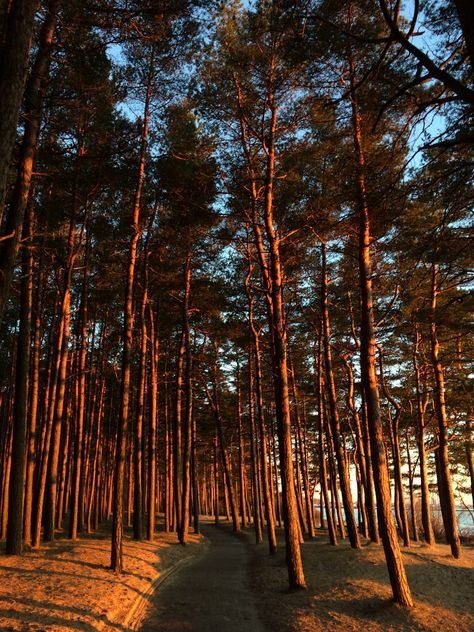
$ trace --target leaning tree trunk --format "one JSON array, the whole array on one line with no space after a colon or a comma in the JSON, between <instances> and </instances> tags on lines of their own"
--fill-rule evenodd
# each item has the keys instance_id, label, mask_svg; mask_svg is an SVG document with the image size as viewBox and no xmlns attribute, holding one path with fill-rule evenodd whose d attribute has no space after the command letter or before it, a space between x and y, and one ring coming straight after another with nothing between
<instances>
[{"instance_id":1,"label":"leaning tree trunk","mask_svg":"<svg viewBox=\"0 0 474 632\"><path fill-rule=\"evenodd\" d=\"M355 90L356 82L354 61L349 54L353 137L357 175L356 189L359 218L359 261L361 313L360 348L361 370L361 380L367 406L367 420L371 446L371 454L377 505L379 528L394 598L399 604L412 607L413 603L404 567L392 514L391 509L390 487L388 467L386 459L377 380L375 351L376 347L372 289L371 240L369 210L367 200L365 170L365 158L362 143L361 125L358 101Z\"/></svg>"},{"instance_id":2,"label":"leaning tree trunk","mask_svg":"<svg viewBox=\"0 0 474 632\"><path fill-rule=\"evenodd\" d=\"M298 512L294 481L294 471L292 459L292 443L288 380L286 325L283 302L283 275L280 257L279 240L276 235L273 223L273 189L275 166L275 138L277 119L277 109L270 97L271 120L269 136L267 169L265 187L264 216L266 236L268 241L271 285L272 318L270 323L271 335L276 416L277 421L283 508L288 575L290 588L295 589L306 587L301 556Z\"/></svg>"},{"instance_id":3,"label":"leaning tree trunk","mask_svg":"<svg viewBox=\"0 0 474 632\"><path fill-rule=\"evenodd\" d=\"M435 381L435 386L433 395L438 426L438 434L439 446L437 451L438 459L437 473L440 496L445 509L442 513L446 538L454 558L459 558L461 554L461 548L458 530L456 510L449 464L446 403L445 398L444 371L439 355L440 347L438 339L437 320L437 298L439 293L438 280L438 269L437 264L433 263L432 268L431 303L431 321L430 325L431 357Z\"/></svg>"},{"instance_id":4,"label":"leaning tree trunk","mask_svg":"<svg viewBox=\"0 0 474 632\"><path fill-rule=\"evenodd\" d=\"M266 168L263 190L263 217L258 217L256 202L258 198L254 160L250 150L247 135L247 120L243 111L243 98L239 84L234 79L242 140L242 146L249 174L252 197L252 228L267 300L267 316L271 342L273 382L278 433L283 508L285 528L286 558L290 588L305 588L305 584L300 547L300 533L298 512L294 481L294 471L292 457L292 439L289 400L285 313L283 302L283 274L280 256L280 241L275 231L273 213L273 195L275 172L277 122L277 108L272 90L276 68L274 56L269 61L268 91L266 98L266 106L269 116L268 129L262 139L265 154ZM263 243L261 223L268 246Z\"/></svg>"}]
</instances>

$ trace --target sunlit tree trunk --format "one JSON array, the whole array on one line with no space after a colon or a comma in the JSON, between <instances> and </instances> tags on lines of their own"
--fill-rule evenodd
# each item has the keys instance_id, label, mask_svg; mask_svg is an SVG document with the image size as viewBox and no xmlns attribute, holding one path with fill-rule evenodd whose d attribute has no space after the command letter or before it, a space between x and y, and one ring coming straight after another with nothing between
<instances>
[{"instance_id":1,"label":"sunlit tree trunk","mask_svg":"<svg viewBox=\"0 0 474 632\"><path fill-rule=\"evenodd\" d=\"M286 551L289 584L291 589L306 588L300 548L299 522L292 456L292 443L288 380L287 351L287 339L283 297L283 276L280 255L280 241L275 232L273 216L273 193L275 173L276 147L277 109L270 91L268 98L268 104L270 119L266 151L267 159L264 189L263 217L269 252L268 260L271 283L270 293L272 310L269 325L271 329L272 363L278 436Z\"/></svg>"},{"instance_id":2,"label":"sunlit tree trunk","mask_svg":"<svg viewBox=\"0 0 474 632\"><path fill-rule=\"evenodd\" d=\"M213 484L214 502L213 504L214 522L217 525L219 522L220 513L219 496L219 488L218 465L218 445L217 428L214 435L213 450Z\"/></svg>"},{"instance_id":3,"label":"sunlit tree trunk","mask_svg":"<svg viewBox=\"0 0 474 632\"><path fill-rule=\"evenodd\" d=\"M377 380L375 351L376 345L373 306L370 220L366 189L365 166L359 106L355 90L356 82L354 63L350 55L350 75L353 140L357 173L356 188L359 219L359 262L361 309L360 349L361 367L361 380L367 407L367 420L371 446L371 458L373 470L375 491L377 500L378 523L394 598L396 602L411 607L413 603L398 542L396 530L392 517L388 466L386 459Z\"/></svg>"},{"instance_id":4,"label":"sunlit tree trunk","mask_svg":"<svg viewBox=\"0 0 474 632\"><path fill-rule=\"evenodd\" d=\"M433 395L438 426L438 436L439 446L437 452L439 461L437 470L438 476L438 487L445 509L442 513L446 538L450 546L453 557L459 558L461 554L461 547L459 537L455 504L449 463L447 421L444 378L443 367L439 356L440 346L438 339L437 318L437 298L439 293L438 278L438 265L433 262L432 267L431 300L431 320L430 327L431 357L435 381L435 386Z\"/></svg>"},{"instance_id":5,"label":"sunlit tree trunk","mask_svg":"<svg viewBox=\"0 0 474 632\"><path fill-rule=\"evenodd\" d=\"M197 434L196 419L194 415L192 415L192 437L191 460L192 493L193 503L193 527L195 535L200 533L200 523L201 499L199 494L198 473L198 469L197 448L196 444L197 440Z\"/></svg>"}]
</instances>

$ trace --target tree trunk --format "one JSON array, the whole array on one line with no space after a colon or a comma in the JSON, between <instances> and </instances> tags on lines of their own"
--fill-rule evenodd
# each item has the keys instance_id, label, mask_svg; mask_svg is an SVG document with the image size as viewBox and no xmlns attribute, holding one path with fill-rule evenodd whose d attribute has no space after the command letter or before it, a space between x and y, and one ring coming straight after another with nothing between
<instances>
[{"instance_id":1,"label":"tree trunk","mask_svg":"<svg viewBox=\"0 0 474 632\"><path fill-rule=\"evenodd\" d=\"M465 40L467 50L470 58L471 70L474 70L474 6L470 0L452 0L455 6L457 11L462 30Z\"/></svg>"},{"instance_id":2,"label":"tree trunk","mask_svg":"<svg viewBox=\"0 0 474 632\"><path fill-rule=\"evenodd\" d=\"M75 243L76 234L75 213L73 213L69 228L67 259L64 274L60 313L60 320L62 324L62 333L61 346L58 346L59 361L58 365L56 397L54 403L54 421L52 427L51 441L49 455L48 475L46 495L46 509L44 531L44 541L53 541L54 537L57 503L57 489L60 453L64 406L66 393L66 383L69 353L71 284L74 262L77 255Z\"/></svg>"},{"instance_id":3,"label":"tree trunk","mask_svg":"<svg viewBox=\"0 0 474 632\"><path fill-rule=\"evenodd\" d=\"M185 349L185 333L183 329L180 338L176 366L176 380L175 405L173 421L173 489L174 507L173 518L176 530L180 530L182 510L182 463L181 459L182 453L182 408L183 386L183 369Z\"/></svg>"},{"instance_id":4,"label":"tree trunk","mask_svg":"<svg viewBox=\"0 0 474 632\"><path fill-rule=\"evenodd\" d=\"M30 410L29 419L27 457L25 492L24 523L24 536L25 544L31 545L32 539L33 508L34 490L34 479L36 463L36 456L38 437L38 406L39 394L41 338L42 308L42 301L44 277L41 267L41 260L38 265L37 280L37 288L36 303L34 307L34 328L32 357Z\"/></svg>"},{"instance_id":5,"label":"tree trunk","mask_svg":"<svg viewBox=\"0 0 474 632\"><path fill-rule=\"evenodd\" d=\"M213 505L214 515L214 522L216 526L219 522L219 514L220 510L219 505L219 489L218 466L218 458L217 454L218 450L218 445L217 428L214 435L213 454L213 479L214 501Z\"/></svg>"},{"instance_id":6,"label":"tree trunk","mask_svg":"<svg viewBox=\"0 0 474 632\"><path fill-rule=\"evenodd\" d=\"M472 448L471 424L469 418L466 419L465 433L466 437L465 442L465 447L466 459L470 478L470 482L472 499L473 506L474 508L474 454Z\"/></svg>"},{"instance_id":7,"label":"tree trunk","mask_svg":"<svg viewBox=\"0 0 474 632\"><path fill-rule=\"evenodd\" d=\"M298 394L296 386L294 371L294 366L290 360L290 370L292 390L295 411L295 415L299 460L301 468L302 487L304 496L308 538L312 539L315 535L312 505L312 499L307 471L301 419L299 409L299 405Z\"/></svg>"},{"instance_id":8,"label":"tree trunk","mask_svg":"<svg viewBox=\"0 0 474 632\"><path fill-rule=\"evenodd\" d=\"M10 5L4 29L4 38L0 51L0 111L2 115L0 119L0 222L1 222L7 187L7 180L13 148L15 142L20 109L23 97L28 67L29 56L34 25L35 13L39 4L38 0L13 0ZM0 310L0 321L2 314L2 310Z\"/></svg>"},{"instance_id":9,"label":"tree trunk","mask_svg":"<svg viewBox=\"0 0 474 632\"><path fill-rule=\"evenodd\" d=\"M153 541L155 530L156 483L156 446L157 426L158 404L158 371L159 349L159 333L156 329L155 324L155 316L151 305L149 304L149 309L151 348L151 373L150 378L151 382L150 397L150 414L148 444L148 488L147 511L147 541Z\"/></svg>"},{"instance_id":10,"label":"tree trunk","mask_svg":"<svg viewBox=\"0 0 474 632\"><path fill-rule=\"evenodd\" d=\"M87 406L86 397L86 373L88 312L87 308L88 274L89 237L87 235L83 277L80 320L81 318L81 345L79 353L79 376L77 410L77 427L74 445L74 461L72 481L71 509L69 531L69 537L75 541L78 531L79 515L82 505L82 497L80 493L83 488L81 484L81 474L83 474L83 438L85 411Z\"/></svg>"},{"instance_id":11,"label":"tree trunk","mask_svg":"<svg viewBox=\"0 0 474 632\"><path fill-rule=\"evenodd\" d=\"M143 538L143 498L144 492L143 463L144 456L143 451L143 428L145 401L146 379L147 355L147 342L148 336L146 318L146 310L148 298L146 283L143 288L140 312L140 346L139 367L137 388L138 394L136 408L134 435L135 448L133 452L133 473L134 483L133 506L133 539L139 541Z\"/></svg>"},{"instance_id":12,"label":"tree trunk","mask_svg":"<svg viewBox=\"0 0 474 632\"><path fill-rule=\"evenodd\" d=\"M437 469L440 497L444 499L443 523L447 541L450 546L453 557L457 559L461 554L461 547L459 537L455 503L449 466L447 420L445 396L444 375L443 367L439 355L440 348L437 331L437 299L439 291L438 284L438 265L433 262L432 267L431 302L431 321L430 325L431 357L435 381L435 386L433 395L438 426L438 434L439 446L438 451L439 465Z\"/></svg>"},{"instance_id":13,"label":"tree trunk","mask_svg":"<svg viewBox=\"0 0 474 632\"><path fill-rule=\"evenodd\" d=\"M359 215L359 262L361 309L360 353L361 363L361 380L367 407L367 420L371 446L371 455L377 504L379 528L383 544L390 580L395 601L406 606L412 606L413 603L403 563L391 510L390 488L388 468L386 460L375 361L375 350L376 346L372 290L372 268L370 248L371 244L369 210L367 202L365 171L365 158L363 150L359 108L355 90L356 80L354 63L350 55L350 78L353 136L357 177L356 190Z\"/></svg>"},{"instance_id":14,"label":"tree trunk","mask_svg":"<svg viewBox=\"0 0 474 632\"><path fill-rule=\"evenodd\" d=\"M40 34L37 55L26 88L25 101L24 132L20 151L18 171L4 225L6 239L0 241L0 323L2 319L6 301L8 297L16 261L25 210L27 206L42 115L42 102L49 71L51 51L57 19L56 13L60 4L59 0L51 0ZM7 41L0 57L0 110L2 114L0 121L0 221L2 216L5 196L7 177L16 129L19 108L22 99L35 9L38 4L37 0L14 0L8 19L14 22L8 25Z\"/></svg>"},{"instance_id":15,"label":"tree trunk","mask_svg":"<svg viewBox=\"0 0 474 632\"><path fill-rule=\"evenodd\" d=\"M414 489L414 473L412 465L411 454L409 440L409 433L407 429L405 435L406 440L407 460L408 467L409 487L410 500L411 514L411 522L413 538L415 542L419 542L418 532L418 528L416 510L415 496Z\"/></svg>"},{"instance_id":16,"label":"tree trunk","mask_svg":"<svg viewBox=\"0 0 474 632\"><path fill-rule=\"evenodd\" d=\"M392 419L390 408L388 410L388 418L392 439L392 446L396 499L395 503L397 516L405 547L410 547L410 541L408 521L404 495L402 475L401 454L400 444L399 423L401 415L401 406L392 396L385 379L383 353L379 346L380 380L384 394L389 404L395 408L395 415Z\"/></svg>"},{"instance_id":17,"label":"tree trunk","mask_svg":"<svg viewBox=\"0 0 474 632\"><path fill-rule=\"evenodd\" d=\"M290 589L300 589L306 587L301 556L298 510L295 489L292 450L291 422L289 402L286 329L283 299L283 279L279 243L273 223L273 189L275 173L275 139L277 123L277 111L271 92L268 96L268 105L271 116L267 148L267 163L264 192L264 216L265 230L269 251L269 265L271 284L271 300L272 310L269 325L271 330L272 364L279 449L286 550L286 558Z\"/></svg>"},{"instance_id":18,"label":"tree trunk","mask_svg":"<svg viewBox=\"0 0 474 632\"><path fill-rule=\"evenodd\" d=\"M150 101L153 76L153 65L154 59L152 54L150 60L144 114L137 183L135 191L128 260L124 310L123 338L122 368L120 394L120 404L117 434L116 457L113 491L113 518L111 548L111 569L120 575L123 568L123 498L125 475L125 465L129 419L130 376L131 372L131 353L134 315L133 310L133 300L135 280L135 272L138 240L140 235L139 225L141 192L144 178Z\"/></svg>"},{"instance_id":19,"label":"tree trunk","mask_svg":"<svg viewBox=\"0 0 474 632\"><path fill-rule=\"evenodd\" d=\"M277 124L277 109L272 91L272 86L275 70L275 60L272 56L270 62L266 103L270 117L268 133L262 140L265 146L266 166L263 206L263 220L268 247L268 255L266 255L260 227L261 222L257 215L257 203L258 196L252 159L247 142L245 118L242 113L242 97L238 84L236 86L242 136L242 145L250 175L252 196L252 225L259 262L266 292L268 324L271 332L272 368L278 434L283 508L285 527L286 558L290 589L305 588L305 583L300 548L299 519L294 484L294 475L292 457L291 421L289 404L285 320L283 302L283 278L280 258L279 243L273 223L273 190L275 174L275 147Z\"/></svg>"},{"instance_id":20,"label":"tree trunk","mask_svg":"<svg viewBox=\"0 0 474 632\"><path fill-rule=\"evenodd\" d=\"M248 357L248 371L249 399L248 403L249 411L249 426L250 446L251 464L253 491L253 513L255 536L256 544L262 543L262 527L260 517L260 500L259 475L256 440L258 435L255 422L254 392L253 353L253 346L250 342ZM271 517L273 521L273 511Z\"/></svg>"},{"instance_id":21,"label":"tree trunk","mask_svg":"<svg viewBox=\"0 0 474 632\"><path fill-rule=\"evenodd\" d=\"M328 303L328 280L326 262L326 244L321 242L322 271L321 276L321 305L323 350L325 369L327 381L326 385L329 402L329 420L331 427L343 503L349 539L352 548L360 548L360 542L356 524L350 483L346 461L341 440L339 413L337 405L337 399L332 362L330 325Z\"/></svg>"},{"instance_id":22,"label":"tree trunk","mask_svg":"<svg viewBox=\"0 0 474 632\"><path fill-rule=\"evenodd\" d=\"M184 273L183 327L185 355L186 362L185 371L185 396L184 437L183 466L182 513L178 536L181 544L186 544L188 539L189 527L189 514L191 491L191 459L193 424L193 398L192 375L192 355L190 335L189 314L189 303L191 283L191 272L192 252L189 246L186 258Z\"/></svg>"},{"instance_id":23,"label":"tree trunk","mask_svg":"<svg viewBox=\"0 0 474 632\"><path fill-rule=\"evenodd\" d=\"M192 492L193 504L193 527L195 535L200 533L200 522L201 500L199 495L198 474L197 448L196 444L197 436L196 419L194 415L192 417L192 438L191 461Z\"/></svg>"},{"instance_id":24,"label":"tree trunk","mask_svg":"<svg viewBox=\"0 0 474 632\"><path fill-rule=\"evenodd\" d=\"M25 225L24 236L28 243L24 243L22 257L22 273L20 303L19 328L17 344L17 355L14 402L13 410L12 447L8 512L8 522L6 538L6 554L20 555L22 551L23 513L23 497L25 477L25 457L28 398L31 320L32 308L32 258L31 249L32 227L32 211L30 210L28 221Z\"/></svg>"},{"instance_id":25,"label":"tree trunk","mask_svg":"<svg viewBox=\"0 0 474 632\"><path fill-rule=\"evenodd\" d=\"M328 486L328 476L324 443L325 411L323 400L323 392L324 384L322 370L322 357L321 332L318 340L320 349L315 353L315 361L317 380L316 387L317 391L318 428L319 437L318 446L320 477L320 482L326 515L330 544L334 546L337 545L337 535L330 504ZM321 509L321 523L323 526L323 514Z\"/></svg>"},{"instance_id":26,"label":"tree trunk","mask_svg":"<svg viewBox=\"0 0 474 632\"><path fill-rule=\"evenodd\" d=\"M209 403L213 412L216 425L217 435L221 452L221 456L225 488L232 518L233 528L233 532L240 532L240 526L239 518L232 482L229 457L227 451L223 428L218 396L218 348L215 344L215 356L213 368L213 391L212 395L207 387L205 387Z\"/></svg>"}]
</instances>

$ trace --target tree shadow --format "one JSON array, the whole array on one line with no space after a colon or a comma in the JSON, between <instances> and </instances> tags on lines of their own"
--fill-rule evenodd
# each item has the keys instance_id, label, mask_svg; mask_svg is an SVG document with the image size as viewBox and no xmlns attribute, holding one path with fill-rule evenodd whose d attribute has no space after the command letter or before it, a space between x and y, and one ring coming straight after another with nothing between
<instances>
[{"instance_id":1,"label":"tree shadow","mask_svg":"<svg viewBox=\"0 0 474 632\"><path fill-rule=\"evenodd\" d=\"M128 629L123 626L112 622L105 614L99 614L83 609L71 606L67 606L18 597L8 598L12 604L20 604L27 607L27 617L25 617L25 611L17 610L13 608L5 609L0 609L0 619L16 619L29 626L34 623L40 624L41 626L52 625L59 626L61 630L70 628L93 631L98 629L99 625L105 624L113 630L122 631ZM86 616L95 620L97 624L86 622L83 618L79 619L69 619L55 613L68 612L82 617ZM43 612L35 612L36 609L46 610L52 613L47 615Z\"/></svg>"},{"instance_id":2,"label":"tree shadow","mask_svg":"<svg viewBox=\"0 0 474 632\"><path fill-rule=\"evenodd\" d=\"M50 571L43 568L39 569L31 568L21 568L17 567L13 568L6 566L0 566L0 571L14 572L27 575L32 574L43 576L48 575L53 578L56 576L76 578L81 579L100 581L104 583L111 584L117 583L111 570L110 573L110 578L98 578L91 575L86 575L58 570ZM127 588L138 595L142 595L142 591L127 584Z\"/></svg>"}]
</instances>

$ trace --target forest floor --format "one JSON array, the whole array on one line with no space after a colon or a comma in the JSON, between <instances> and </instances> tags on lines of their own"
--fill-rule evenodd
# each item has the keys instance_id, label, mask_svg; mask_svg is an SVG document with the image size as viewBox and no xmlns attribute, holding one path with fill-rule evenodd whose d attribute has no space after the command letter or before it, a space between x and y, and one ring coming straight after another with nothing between
<instances>
[{"instance_id":1,"label":"forest floor","mask_svg":"<svg viewBox=\"0 0 474 632\"><path fill-rule=\"evenodd\" d=\"M407 609L395 605L391 600L391 591L382 546L366 544L359 550L352 550L346 540L335 547L329 546L326 533L318 531L316 540L308 541L301 547L305 574L308 587L306 591L288 592L283 539L280 533L279 550L275 556L269 556L266 545L252 547L251 583L254 593L258 595L257 605L262 623L266 629L281 632L361 631L368 632L419 630L450 632L471 632L474 628L474 546L464 546L461 560L452 559L448 545L439 544L430 549L422 544L414 544L408 549L403 549L403 557L415 604L415 608ZM248 537L251 542L252 533L248 531Z\"/></svg>"},{"instance_id":2,"label":"forest floor","mask_svg":"<svg viewBox=\"0 0 474 632\"><path fill-rule=\"evenodd\" d=\"M149 597L149 592L162 578L181 566L190 558L206 547L201 536L190 535L190 545L183 547L177 543L176 534L157 533L154 543L133 541L127 531L124 540L124 572L120 577L110 571L110 533L105 529L90 536L82 536L75 542L59 537L54 543L46 544L38 550L32 550L19 557L0 555L0 630L30 630L54 632L73 630L102 630L107 631L128 629Z\"/></svg>"},{"instance_id":3,"label":"forest floor","mask_svg":"<svg viewBox=\"0 0 474 632\"><path fill-rule=\"evenodd\" d=\"M461 560L451 558L448 547L441 544L430 549L419 543L402 552L416 607L409 610L393 605L382 547L366 544L356 552L344 541L334 548L327 544L327 534L319 530L315 540L305 542L302 551L308 590L295 592L287 591L283 538L280 532L278 554L269 557L266 544L255 546L250 527L239 537L233 536L229 523L217 527L203 522L204 537L191 535L188 547L179 546L175 534L157 533L155 543L134 542L127 533L124 545L124 573L119 578L109 570L110 534L105 530L90 536L83 536L75 542L59 538L54 542L18 558L0 555L0 630L30 630L54 632L73 630L131 630L141 626L141 631L246 632L313 632L353 630L368 632L419 630L450 632L471 632L474 628L474 546L464 546Z\"/></svg>"}]
</instances>

